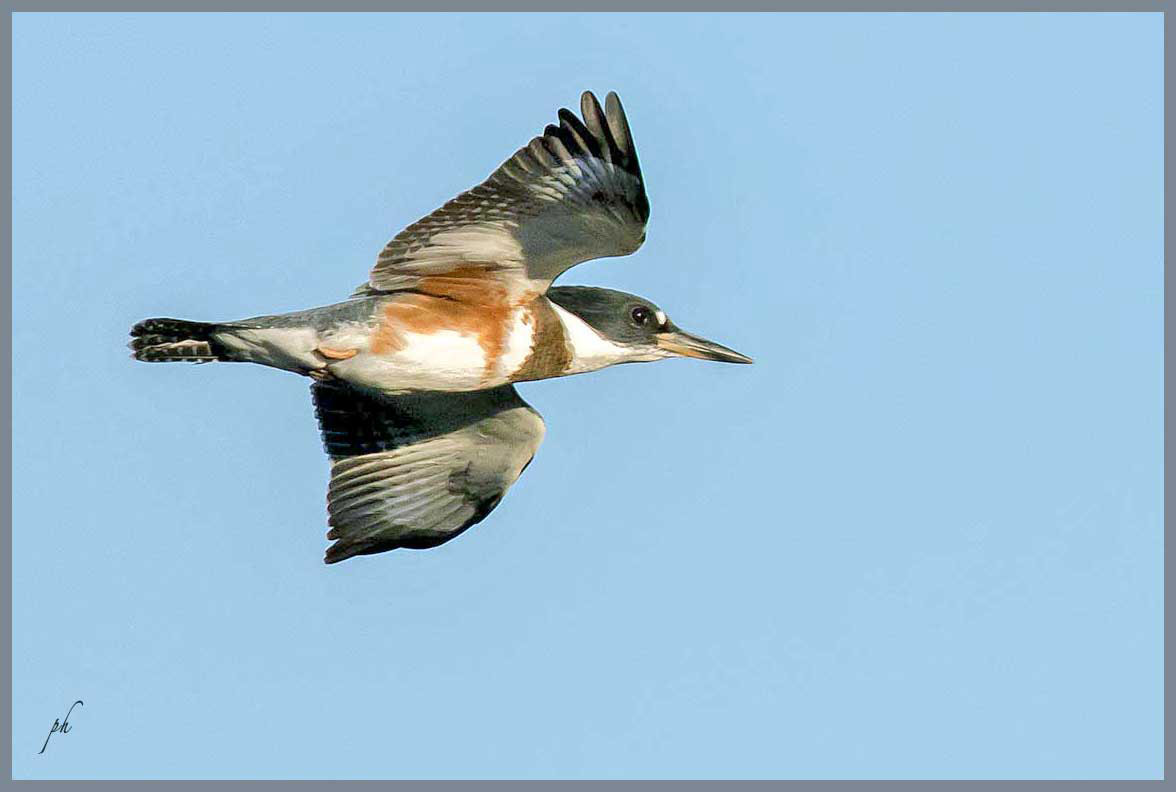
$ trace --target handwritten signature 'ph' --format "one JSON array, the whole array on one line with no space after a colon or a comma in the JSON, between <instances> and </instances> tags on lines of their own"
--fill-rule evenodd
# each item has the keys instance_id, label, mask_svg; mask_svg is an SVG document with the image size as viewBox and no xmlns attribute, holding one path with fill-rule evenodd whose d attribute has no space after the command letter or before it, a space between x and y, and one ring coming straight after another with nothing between
<instances>
[{"instance_id":1,"label":"handwritten signature 'ph'","mask_svg":"<svg viewBox=\"0 0 1176 792\"><path fill-rule=\"evenodd\" d=\"M59 732L66 735L70 730L70 725L68 719L74 708L79 705L84 705L83 701L77 700L71 706L67 712L64 720L55 720L51 727L50 731L39 754L43 754L47 747L49 741L53 734Z\"/></svg>"}]
</instances>

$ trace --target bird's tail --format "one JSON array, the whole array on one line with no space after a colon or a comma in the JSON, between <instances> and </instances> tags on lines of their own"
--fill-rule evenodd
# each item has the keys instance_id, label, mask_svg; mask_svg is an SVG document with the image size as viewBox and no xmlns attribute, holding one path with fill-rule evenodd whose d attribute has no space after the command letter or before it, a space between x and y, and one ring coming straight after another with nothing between
<instances>
[{"instance_id":1,"label":"bird's tail","mask_svg":"<svg viewBox=\"0 0 1176 792\"><path fill-rule=\"evenodd\" d=\"M186 362L201 363L234 360L229 350L212 336L221 327L216 324L166 318L152 318L144 320L132 326L130 346L134 359L147 362Z\"/></svg>"}]
</instances>

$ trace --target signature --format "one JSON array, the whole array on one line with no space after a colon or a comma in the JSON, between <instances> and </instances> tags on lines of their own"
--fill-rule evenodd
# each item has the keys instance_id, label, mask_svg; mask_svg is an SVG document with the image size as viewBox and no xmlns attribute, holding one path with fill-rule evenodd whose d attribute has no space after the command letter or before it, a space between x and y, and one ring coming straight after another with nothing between
<instances>
[{"instance_id":1,"label":"signature","mask_svg":"<svg viewBox=\"0 0 1176 792\"><path fill-rule=\"evenodd\" d=\"M53 734L59 732L66 735L70 730L70 725L68 719L74 708L79 705L84 705L84 701L76 700L71 706L67 712L63 721L55 719L43 746L39 754L43 754L47 747L49 741Z\"/></svg>"}]
</instances>

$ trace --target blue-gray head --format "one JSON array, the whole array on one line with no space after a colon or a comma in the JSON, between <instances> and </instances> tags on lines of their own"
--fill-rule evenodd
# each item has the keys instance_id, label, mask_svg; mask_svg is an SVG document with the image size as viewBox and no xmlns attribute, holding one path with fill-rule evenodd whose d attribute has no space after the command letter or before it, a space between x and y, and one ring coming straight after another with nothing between
<instances>
[{"instance_id":1,"label":"blue-gray head","mask_svg":"<svg viewBox=\"0 0 1176 792\"><path fill-rule=\"evenodd\" d=\"M682 356L731 363L753 363L752 359L721 345L686 332L677 327L655 303L639 296L609 289L578 286L559 286L548 289L546 296L555 304L578 317L608 341L620 348L618 362L650 361L673 356Z\"/></svg>"}]
</instances>

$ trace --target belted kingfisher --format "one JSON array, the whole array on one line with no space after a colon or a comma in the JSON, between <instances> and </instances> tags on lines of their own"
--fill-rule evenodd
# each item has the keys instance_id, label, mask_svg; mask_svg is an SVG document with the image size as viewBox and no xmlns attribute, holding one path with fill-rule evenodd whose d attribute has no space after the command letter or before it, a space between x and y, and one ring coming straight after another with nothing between
<instances>
[{"instance_id":1,"label":"belted kingfisher","mask_svg":"<svg viewBox=\"0 0 1176 792\"><path fill-rule=\"evenodd\" d=\"M214 324L154 317L131 328L133 358L150 362L252 362L309 376L316 414L331 466L327 563L399 548L428 548L443 543L486 517L530 462L546 431L541 416L520 398L513 383L587 372L616 364L683 356L734 363L753 362L731 349L680 330L652 301L614 290L551 284L565 270L585 260L631 254L644 243L649 206L628 121L616 93L608 93L603 110L591 91L581 95L581 119L564 107L554 124L503 163L486 180L400 232L385 246L367 280L344 302L297 312Z\"/></svg>"}]
</instances>

